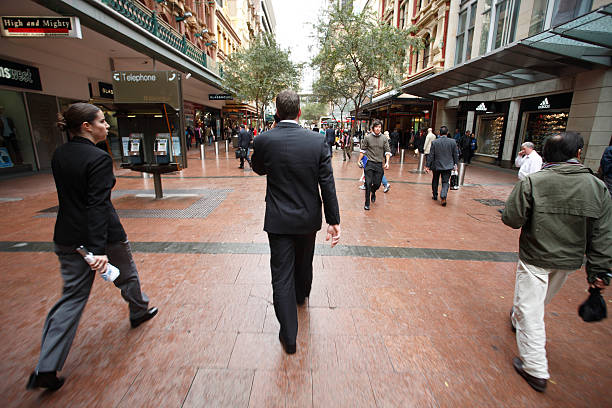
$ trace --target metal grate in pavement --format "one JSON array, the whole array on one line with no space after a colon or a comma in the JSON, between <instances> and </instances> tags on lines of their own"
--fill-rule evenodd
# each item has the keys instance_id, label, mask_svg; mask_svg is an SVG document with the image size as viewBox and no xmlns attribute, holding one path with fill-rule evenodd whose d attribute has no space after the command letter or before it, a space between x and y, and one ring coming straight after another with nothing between
<instances>
[{"instance_id":1,"label":"metal grate in pavement","mask_svg":"<svg viewBox=\"0 0 612 408\"><path fill-rule=\"evenodd\" d=\"M505 204L505 202L498 199L473 199L476 201L488 206L504 206Z\"/></svg>"},{"instance_id":2,"label":"metal grate in pavement","mask_svg":"<svg viewBox=\"0 0 612 408\"><path fill-rule=\"evenodd\" d=\"M202 197L190 206L184 209L130 209L116 210L120 218L151 218L200 219L205 218L223 202L232 189L225 188L223 189L194 189L172 190L165 190L164 194L194 194ZM116 199L126 195L147 194L154 194L154 190L119 190L112 192L112 198ZM57 216L58 206L49 208L40 211L36 218L52 218Z\"/></svg>"}]
</instances>

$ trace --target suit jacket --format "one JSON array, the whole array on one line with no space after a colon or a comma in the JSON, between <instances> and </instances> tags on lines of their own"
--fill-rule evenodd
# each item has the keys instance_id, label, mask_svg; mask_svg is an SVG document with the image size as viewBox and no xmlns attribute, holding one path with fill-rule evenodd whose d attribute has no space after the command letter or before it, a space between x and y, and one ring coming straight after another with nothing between
<instances>
[{"instance_id":1,"label":"suit jacket","mask_svg":"<svg viewBox=\"0 0 612 408\"><path fill-rule=\"evenodd\" d=\"M458 163L458 149L455 140L443 136L431 142L430 152L427 161L427 167L436 170L452 170L454 166Z\"/></svg>"},{"instance_id":2,"label":"suit jacket","mask_svg":"<svg viewBox=\"0 0 612 408\"><path fill-rule=\"evenodd\" d=\"M111 202L111 191L115 183L112 160L109 154L97 147L89 140L80 137L76 137L55 150L52 160L52 169L59 201L59 207L54 234L54 242L63 245L71 245L76 247L83 245L95 255L104 255L107 242L125 241L127 237L116 212Z\"/></svg>"},{"instance_id":3,"label":"suit jacket","mask_svg":"<svg viewBox=\"0 0 612 408\"><path fill-rule=\"evenodd\" d=\"M334 129L328 128L325 132L325 139L326 143L330 146L334 145L335 141L335 137L336 133Z\"/></svg>"},{"instance_id":4,"label":"suit jacket","mask_svg":"<svg viewBox=\"0 0 612 408\"><path fill-rule=\"evenodd\" d=\"M252 140L251 133L245 129L241 129L239 132L238 137L238 146L242 148L248 148L250 144L251 138Z\"/></svg>"},{"instance_id":5,"label":"suit jacket","mask_svg":"<svg viewBox=\"0 0 612 408\"><path fill-rule=\"evenodd\" d=\"M340 217L331 162L330 150L323 136L301 127L297 123L281 122L274 128L256 137L254 141L254 153L252 157L252 168L258 175L267 175L266 207L264 231L277 234L307 234L320 230L322 222L321 203L324 205L326 222L331 225L340 224Z\"/></svg>"}]
</instances>

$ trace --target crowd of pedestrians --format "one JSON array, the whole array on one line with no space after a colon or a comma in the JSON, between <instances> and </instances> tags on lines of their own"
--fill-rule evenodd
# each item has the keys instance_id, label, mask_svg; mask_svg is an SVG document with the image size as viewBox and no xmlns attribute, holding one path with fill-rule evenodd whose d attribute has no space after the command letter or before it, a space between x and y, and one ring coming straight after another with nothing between
<instances>
[{"instance_id":1,"label":"crowd of pedestrians","mask_svg":"<svg viewBox=\"0 0 612 408\"><path fill-rule=\"evenodd\" d=\"M513 305L510 314L512 329L516 331L518 355L512 362L515 369L534 390L544 392L550 377L545 349L546 339L544 320L545 307L559 290L571 272L580 268L586 255L587 285L602 292L610 282L612 262L612 200L610 192L612 177L612 140L603 155L598 178L580 162L584 142L579 134L566 132L547 138L541 157L530 142L523 143L515 161L519 179L507 200L501 221L512 228L521 229ZM101 110L93 105L77 102L60 116L58 125L69 134L69 142L58 148L53 156L52 166L59 202L54 241L64 285L61 298L48 314L44 327L39 360L27 383L27 388L59 389L65 381L57 376L67 357L96 274L107 272L112 264L119 268L120 274L113 282L128 305L130 325L135 328L157 315L157 308L149 306L149 298L141 291L138 273L126 234L110 199L114 181L112 157L95 145L105 140L109 127ZM265 215L263 228L268 237L274 310L280 325L279 341L287 354L297 353L298 309L309 298L313 280L312 266L316 235L321 228L324 213L326 224L326 238L334 248L340 241L340 213L332 167L333 147L338 142L343 151L343 160L350 160L354 142L349 134L329 127L320 133L303 128L298 123L301 113L299 95L287 89L277 96L275 122L268 131L258 132L243 126L226 134L237 134L241 169L246 160L255 173L266 176ZM468 130L462 135L458 128L452 136L443 125L436 136L432 128L414 133L409 140L417 153L426 155L426 172L432 172L432 198L447 206L450 176L461 158L468 164L478 149L476 136ZM384 171L389 169L390 158L402 144L398 130L382 133L382 121L374 120L370 130L361 139L357 164L364 169L364 210L370 210L381 184L385 185ZM188 128L187 135L195 137L197 143L211 142L212 128ZM85 244L89 253L85 258L75 249Z\"/></svg>"}]
</instances>

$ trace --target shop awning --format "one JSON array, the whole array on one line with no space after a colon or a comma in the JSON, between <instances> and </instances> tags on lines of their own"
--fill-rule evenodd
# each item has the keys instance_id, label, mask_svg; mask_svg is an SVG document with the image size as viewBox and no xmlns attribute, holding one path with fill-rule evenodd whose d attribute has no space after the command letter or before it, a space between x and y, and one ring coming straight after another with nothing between
<instances>
[{"instance_id":1,"label":"shop awning","mask_svg":"<svg viewBox=\"0 0 612 408\"><path fill-rule=\"evenodd\" d=\"M521 85L571 75L590 70L597 66L604 67L612 67L612 5L608 5L583 16L528 38L508 45L483 56L477 57L443 72L413 82L401 88L402 92L434 99L447 99Z\"/></svg>"}]
</instances>

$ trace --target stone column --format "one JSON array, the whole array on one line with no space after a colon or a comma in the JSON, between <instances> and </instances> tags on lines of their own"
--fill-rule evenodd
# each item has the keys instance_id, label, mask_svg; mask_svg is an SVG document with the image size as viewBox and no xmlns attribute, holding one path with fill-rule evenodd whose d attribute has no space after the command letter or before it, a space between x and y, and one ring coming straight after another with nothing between
<instances>
[{"instance_id":1,"label":"stone column","mask_svg":"<svg viewBox=\"0 0 612 408\"><path fill-rule=\"evenodd\" d=\"M504 143L503 147L501 167L512 168L513 159L512 154L516 139L517 128L519 119L520 100L512 100L510 104L508 116Z\"/></svg>"},{"instance_id":2,"label":"stone column","mask_svg":"<svg viewBox=\"0 0 612 408\"><path fill-rule=\"evenodd\" d=\"M585 165L596 171L599 166L600 160L604 150L609 144L612 131L612 69L583 72L575 77L575 86L567 126L567 131L575 131L580 133L584 139L585 146L581 158Z\"/></svg>"}]
</instances>

